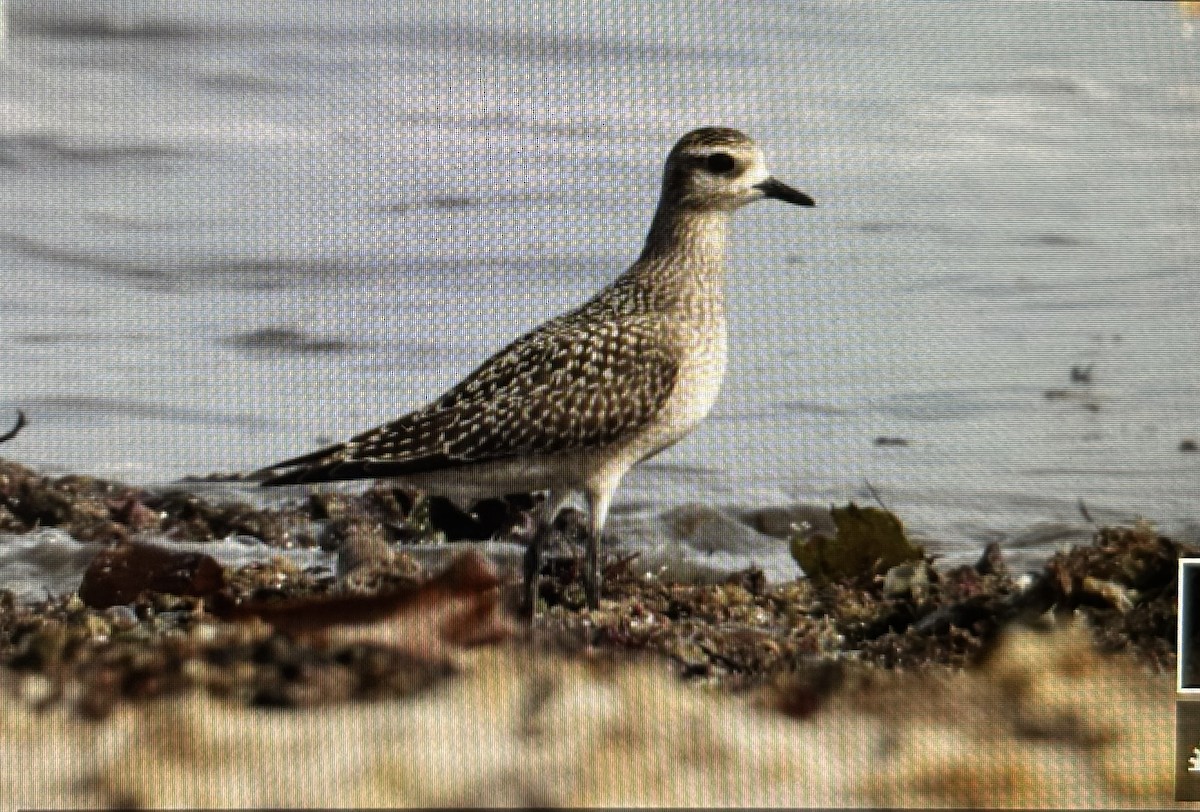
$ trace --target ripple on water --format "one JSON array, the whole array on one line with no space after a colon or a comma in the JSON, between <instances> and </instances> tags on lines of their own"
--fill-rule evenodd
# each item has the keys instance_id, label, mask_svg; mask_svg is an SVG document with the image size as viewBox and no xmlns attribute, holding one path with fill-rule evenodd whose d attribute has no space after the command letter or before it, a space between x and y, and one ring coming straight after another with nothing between
<instances>
[{"instance_id":1,"label":"ripple on water","mask_svg":"<svg viewBox=\"0 0 1200 812\"><path fill-rule=\"evenodd\" d=\"M356 344L342 339L318 337L301 330L286 326L270 326L233 334L224 338L221 343L237 349L261 352L284 352L300 354L321 353L343 353L354 349Z\"/></svg>"}]
</instances>

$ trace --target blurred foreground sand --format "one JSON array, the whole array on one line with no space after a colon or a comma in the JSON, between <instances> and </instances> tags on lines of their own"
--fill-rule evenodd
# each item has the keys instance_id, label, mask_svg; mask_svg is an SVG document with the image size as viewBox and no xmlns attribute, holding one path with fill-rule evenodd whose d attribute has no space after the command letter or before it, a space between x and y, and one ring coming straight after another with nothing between
<instances>
[{"instance_id":1,"label":"blurred foreground sand","mask_svg":"<svg viewBox=\"0 0 1200 812\"><path fill-rule=\"evenodd\" d=\"M122 705L103 722L81 720L61 703L41 712L14 698L29 691L10 675L0 722L0 807L346 807L428 805L603 805L740 806L915 805L1017 807L1165 806L1171 804L1173 772L1173 682L1169 674L1152 674L1131 660L1095 654L1086 631L1067 629L1054 632L1010 631L981 665L967 671L906 674L873 671L848 680L800 719L772 709L786 704L788 687L737 697L681 683L661 661L602 662L541 652L514 642L460 653L461 675L440 682L414 699L346 704L303 710L250 709L200 694Z\"/></svg>"}]
</instances>

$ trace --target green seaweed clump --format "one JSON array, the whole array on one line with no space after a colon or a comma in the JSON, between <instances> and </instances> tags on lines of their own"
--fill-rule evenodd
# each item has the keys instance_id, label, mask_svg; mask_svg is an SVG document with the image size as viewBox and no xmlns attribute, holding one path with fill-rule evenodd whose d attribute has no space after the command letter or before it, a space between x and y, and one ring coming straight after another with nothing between
<instances>
[{"instance_id":1,"label":"green seaweed clump","mask_svg":"<svg viewBox=\"0 0 1200 812\"><path fill-rule=\"evenodd\" d=\"M903 562L924 559L924 550L907 539L900 519L889 511L871 507L860 507L852 502L843 508L830 508L837 531L834 538L819 534L792 536L789 552L813 582L826 582L882 573Z\"/></svg>"}]
</instances>

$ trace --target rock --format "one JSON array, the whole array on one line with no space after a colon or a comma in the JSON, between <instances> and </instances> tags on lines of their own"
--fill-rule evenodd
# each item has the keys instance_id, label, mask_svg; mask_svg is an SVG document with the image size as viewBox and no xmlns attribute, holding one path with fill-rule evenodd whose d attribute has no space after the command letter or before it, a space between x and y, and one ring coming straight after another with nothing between
<instances>
[{"instance_id":1,"label":"rock","mask_svg":"<svg viewBox=\"0 0 1200 812\"><path fill-rule=\"evenodd\" d=\"M382 525L376 522L359 519L345 519L332 522L323 535L321 541L323 548L336 549L338 553L336 572L339 579L357 570L374 565L391 563L395 559L395 554L388 544L386 534Z\"/></svg>"},{"instance_id":2,"label":"rock","mask_svg":"<svg viewBox=\"0 0 1200 812\"><path fill-rule=\"evenodd\" d=\"M851 502L845 507L831 510L837 529L836 536L832 538L818 533L808 537L799 533L791 539L791 554L809 578L819 581L832 580L869 574L884 571L901 563L923 559L924 554L921 548L908 541L899 518L888 511L871 507L861 508Z\"/></svg>"},{"instance_id":3,"label":"rock","mask_svg":"<svg viewBox=\"0 0 1200 812\"><path fill-rule=\"evenodd\" d=\"M159 546L130 542L103 549L88 566L78 592L80 599L89 606L102 609L132 602L144 591L150 591L200 597L212 594L224 586L223 570L216 560L204 554L188 552L174 552Z\"/></svg>"},{"instance_id":4,"label":"rock","mask_svg":"<svg viewBox=\"0 0 1200 812\"><path fill-rule=\"evenodd\" d=\"M1140 597L1136 591L1110 580L1101 579L1089 576L1085 576L1082 580L1081 585L1082 591L1086 594L1097 597L1122 613L1126 613L1133 609Z\"/></svg>"},{"instance_id":5,"label":"rock","mask_svg":"<svg viewBox=\"0 0 1200 812\"><path fill-rule=\"evenodd\" d=\"M980 558L974 566L975 571L980 575L1008 575L1008 569L1003 557L1002 551L998 542L991 542L986 547Z\"/></svg>"}]
</instances>

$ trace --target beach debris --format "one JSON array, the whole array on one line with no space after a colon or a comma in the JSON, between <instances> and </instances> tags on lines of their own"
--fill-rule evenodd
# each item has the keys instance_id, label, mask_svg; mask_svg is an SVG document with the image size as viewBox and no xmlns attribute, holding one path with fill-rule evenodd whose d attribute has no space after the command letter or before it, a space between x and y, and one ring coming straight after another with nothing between
<instances>
[{"instance_id":1,"label":"beach debris","mask_svg":"<svg viewBox=\"0 0 1200 812\"><path fill-rule=\"evenodd\" d=\"M902 523L896 515L886 510L872 507L860 507L852 502L841 508L832 508L831 512L837 531L833 538L816 532L807 537L799 533L793 536L790 543L791 554L809 578L819 582L876 574L908 561L923 560L924 552L920 547L911 543L905 535Z\"/></svg>"},{"instance_id":2,"label":"beach debris","mask_svg":"<svg viewBox=\"0 0 1200 812\"><path fill-rule=\"evenodd\" d=\"M1197 452L1200 448L1196 440L1192 439L1185 439L1179 442L1178 451L1188 453Z\"/></svg>"},{"instance_id":3,"label":"beach debris","mask_svg":"<svg viewBox=\"0 0 1200 812\"><path fill-rule=\"evenodd\" d=\"M895 436L878 436L874 438L874 445L878 447L909 447L909 442L906 438Z\"/></svg>"},{"instance_id":4,"label":"beach debris","mask_svg":"<svg viewBox=\"0 0 1200 812\"><path fill-rule=\"evenodd\" d=\"M1092 544L1078 546L1052 556L1030 589L1031 596L1040 594L1040 601L1061 612L1084 610L1091 622L1093 634L1102 649L1113 651L1135 648L1158 665L1165 667L1173 666L1177 618L1178 558L1200 556L1200 548L1159 535L1151 523L1141 520L1130 526L1106 527L1097 531Z\"/></svg>"},{"instance_id":5,"label":"beach debris","mask_svg":"<svg viewBox=\"0 0 1200 812\"><path fill-rule=\"evenodd\" d=\"M15 671L44 705L68 703L89 717L102 716L119 703L197 690L243 705L297 708L366 699L406 697L470 668L483 651L466 656L460 647L503 639L513 631L504 607L516 607L519 588L500 579L486 557L460 559L436 577L448 557L414 555L430 547L395 543L393 521L408 525L409 495L381 487L362 494L321 494L258 523L273 530L277 549L290 534L312 533L311 545L341 552L342 579L293 550L263 561L259 542L249 543L245 534L212 538L247 510L174 497L162 508L155 497L128 486L80 477L49 479L0 460L0 519L23 536L6 541L15 550L31 529L5 510L15 497L25 506L26 489L50 492L32 497L58 506L46 514L85 527L118 527L128 534L165 512L171 538L138 536L138 542L181 553L209 553L222 567L223 587L128 583L120 595L101 600L81 589L89 601L129 600L99 610L77 596L20 599L0 589L0 674ZM809 666L847 662L870 671L969 667L1013 622L1052 626L1077 616L1104 650L1130 651L1160 670L1174 667L1177 559L1200 553L1195 547L1162 537L1145 521L1131 527L1104 528L1032 574L1010 574L999 544L989 544L976 564L943 569L913 551L901 562L870 554L862 571L844 576L773 581L754 567L715 583L675 581L647 573L627 555L606 566L607 598L597 612L582 612L578 556L566 555L546 562L536 645L596 662L646 655L662 658L680 678L728 691L753 690L779 681L799 686L787 712L802 716L819 706L826 691ZM757 512L755 520L806 541L819 534L834 548L839 540L903 535L899 520L882 510L847 506L830 511L794 506ZM244 546L260 558L229 556ZM446 556L463 554L447 544Z\"/></svg>"},{"instance_id":6,"label":"beach debris","mask_svg":"<svg viewBox=\"0 0 1200 812\"><path fill-rule=\"evenodd\" d=\"M141 492L136 489L79 475L66 476L56 479L42 476L19 464L0 460L0 532L22 533L44 527L61 528L80 541L97 541L108 542L128 538L130 528L120 522L109 503L117 504L116 513L126 510L123 503L128 497L138 498Z\"/></svg>"},{"instance_id":7,"label":"beach debris","mask_svg":"<svg viewBox=\"0 0 1200 812\"><path fill-rule=\"evenodd\" d=\"M1080 586L1081 590L1085 595L1097 597L1120 612L1125 613L1133 609L1138 599L1136 591L1119 583L1090 576L1085 576L1082 580Z\"/></svg>"},{"instance_id":8,"label":"beach debris","mask_svg":"<svg viewBox=\"0 0 1200 812\"><path fill-rule=\"evenodd\" d=\"M1098 525L1093 518L1083 499L1078 497L1077 502L1077 508L1081 516L1085 521L1094 526L1098 527Z\"/></svg>"},{"instance_id":9,"label":"beach debris","mask_svg":"<svg viewBox=\"0 0 1200 812\"><path fill-rule=\"evenodd\" d=\"M972 569L980 575L994 575L1007 576L1008 568L1004 560L1002 551L998 542L990 542Z\"/></svg>"},{"instance_id":10,"label":"beach debris","mask_svg":"<svg viewBox=\"0 0 1200 812\"><path fill-rule=\"evenodd\" d=\"M81 541L110 543L125 540L143 531L161 532L177 540L214 541L237 536L251 536L271 547L290 549L319 547L330 525L348 517L380 525L393 543L420 544L464 538L498 538L525 523L538 502L525 494L475 504L470 514L458 513L471 526L463 533L463 522L456 524L451 509L398 487L375 486L360 494L314 493L305 503L281 508L262 507L228 498L212 499L180 487L151 491L84 475L47 477L17 463L0 458L0 532L24 533L37 528L58 527ZM449 531L437 523L444 520L451 524Z\"/></svg>"},{"instance_id":11,"label":"beach debris","mask_svg":"<svg viewBox=\"0 0 1200 812\"><path fill-rule=\"evenodd\" d=\"M307 530L308 516L302 510L269 510L238 502L214 503L186 490L171 490L146 496L147 505L163 514L164 518L160 529L170 535L181 538L220 539L235 535L252 536L269 545L286 548L299 544L303 546L316 546L310 535L295 531Z\"/></svg>"},{"instance_id":12,"label":"beach debris","mask_svg":"<svg viewBox=\"0 0 1200 812\"><path fill-rule=\"evenodd\" d=\"M24 533L37 528L58 527L81 541L113 542L126 540L140 531L161 531L178 538L192 540L218 540L234 535L253 536L274 547L317 546L310 533L313 520L304 508L273 510L238 502L216 503L179 489L158 493L84 475L69 475L56 478L42 475L17 463L0 459L0 532Z\"/></svg>"},{"instance_id":13,"label":"beach debris","mask_svg":"<svg viewBox=\"0 0 1200 812\"><path fill-rule=\"evenodd\" d=\"M313 595L287 599L249 600L234 604L217 601L210 606L213 614L229 622L256 619L285 634L327 645L343 646L366 644L403 649L429 659L445 659L451 647L499 642L515 629L501 611L500 582L493 564L474 550L456 558L444 571L424 582L372 595Z\"/></svg>"},{"instance_id":14,"label":"beach debris","mask_svg":"<svg viewBox=\"0 0 1200 812\"><path fill-rule=\"evenodd\" d=\"M864 479L864 483L867 490L871 496L884 511L891 512L890 508L888 506L884 501L880 493L870 481Z\"/></svg>"},{"instance_id":15,"label":"beach debris","mask_svg":"<svg viewBox=\"0 0 1200 812\"><path fill-rule=\"evenodd\" d=\"M215 559L202 553L173 551L163 546L132 542L124 542L99 551L88 567L78 591L79 598L88 606L100 609L131 603L146 591L166 593L175 595L201 597L213 594L224 586L223 570Z\"/></svg>"},{"instance_id":16,"label":"beach debris","mask_svg":"<svg viewBox=\"0 0 1200 812\"><path fill-rule=\"evenodd\" d=\"M930 589L930 569L925 561L911 561L894 566L886 572L882 589L883 595L888 598L910 598L917 602L923 601Z\"/></svg>"},{"instance_id":17,"label":"beach debris","mask_svg":"<svg viewBox=\"0 0 1200 812\"><path fill-rule=\"evenodd\" d=\"M1048 400L1072 402L1091 412L1098 412L1102 404L1103 398L1095 393L1092 386L1095 363L1074 364L1070 367L1069 374L1070 388L1053 388L1044 390L1043 395Z\"/></svg>"}]
</instances>

